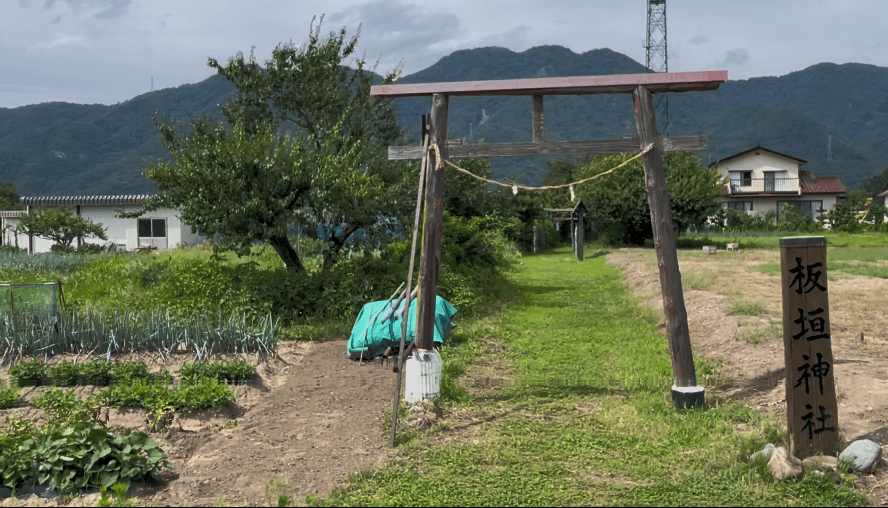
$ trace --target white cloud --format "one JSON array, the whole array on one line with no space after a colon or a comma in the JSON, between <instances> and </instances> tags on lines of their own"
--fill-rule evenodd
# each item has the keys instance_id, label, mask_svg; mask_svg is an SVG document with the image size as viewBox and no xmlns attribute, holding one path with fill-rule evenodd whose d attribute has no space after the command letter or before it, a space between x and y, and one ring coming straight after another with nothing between
<instances>
[{"instance_id":1,"label":"white cloud","mask_svg":"<svg viewBox=\"0 0 888 508\"><path fill-rule=\"evenodd\" d=\"M58 34L51 40L37 43L30 48L31 50L50 49L74 45L81 46L85 45L86 38L82 35L78 34Z\"/></svg>"}]
</instances>

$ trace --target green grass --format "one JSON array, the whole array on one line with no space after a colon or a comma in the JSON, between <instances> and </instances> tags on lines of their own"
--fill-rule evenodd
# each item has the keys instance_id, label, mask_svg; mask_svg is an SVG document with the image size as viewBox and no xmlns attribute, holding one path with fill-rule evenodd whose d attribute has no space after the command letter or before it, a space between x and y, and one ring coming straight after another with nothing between
<instances>
[{"instance_id":1,"label":"green grass","mask_svg":"<svg viewBox=\"0 0 888 508\"><path fill-rule=\"evenodd\" d=\"M629 294L618 271L596 258L577 263L566 249L526 258L514 277L514 302L503 310L498 323L465 334L456 351L444 350L444 362L457 364L447 383L458 383L461 376L477 368L469 359L473 353L489 360L490 351L473 350L473 338L505 345L511 378L495 397L475 402L466 390L442 398L445 414L454 420L437 428L441 439L426 440L419 432L400 446L400 454L384 466L353 474L346 487L334 490L325 498L306 498L310 505L784 505L800 504L863 505L867 498L851 489L852 478L844 476L838 484L809 475L800 480L774 481L763 464L750 464L747 457L768 442L779 443L785 437L778 424L745 405L711 399L704 409L678 412L671 408L670 390L673 380L667 344L651 310L638 304ZM718 368L697 358L697 370L701 384L710 387L719 384ZM742 423L745 433L736 430Z\"/></svg>"},{"instance_id":2,"label":"green grass","mask_svg":"<svg viewBox=\"0 0 888 508\"><path fill-rule=\"evenodd\" d=\"M888 245L888 236L884 233L862 233L858 234L844 233L836 233L826 230L814 233L782 232L744 232L740 233L722 232L711 232L707 234L691 235L684 235L677 238L677 247L682 248L699 248L704 245L716 245L722 248L727 243L739 243L741 249L779 249L779 238L803 236L825 236L828 247L875 247Z\"/></svg>"},{"instance_id":3,"label":"green grass","mask_svg":"<svg viewBox=\"0 0 888 508\"><path fill-rule=\"evenodd\" d=\"M766 327L759 327L745 328L736 333L736 337L754 345L774 339L781 339L783 335L782 324L779 320L771 319Z\"/></svg>"},{"instance_id":4,"label":"green grass","mask_svg":"<svg viewBox=\"0 0 888 508\"><path fill-rule=\"evenodd\" d=\"M728 313L733 315L756 316L761 316L766 311L766 307L765 303L759 300L740 299L733 302L729 308Z\"/></svg>"}]
</instances>

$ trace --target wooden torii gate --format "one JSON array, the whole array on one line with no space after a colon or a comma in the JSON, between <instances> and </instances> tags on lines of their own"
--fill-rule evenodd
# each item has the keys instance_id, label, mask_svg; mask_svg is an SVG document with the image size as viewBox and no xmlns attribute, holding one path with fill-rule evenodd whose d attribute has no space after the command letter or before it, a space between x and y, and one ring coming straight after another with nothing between
<instances>
[{"instance_id":1,"label":"wooden torii gate","mask_svg":"<svg viewBox=\"0 0 888 508\"><path fill-rule=\"evenodd\" d=\"M416 327L416 348L422 351L432 349L443 223L444 172L438 159L476 157L521 156L552 154L565 156L646 151L643 157L647 192L666 320L666 328L675 383L672 388L673 403L676 408L699 406L704 402L704 388L698 386L693 361L668 194L666 190L662 155L664 151L703 150L706 146L706 138L664 138L657 132L652 94L656 93L716 90L727 78L727 71L663 73L415 84L372 86L370 95L381 98L431 97L431 111L428 129L429 146L437 145L437 153L430 150L426 176L425 204ZM555 95L632 94L638 134L617 140L554 142L547 141L542 96ZM447 145L447 119L450 96L529 96L533 98L533 141L529 143L454 145ZM398 147L389 147L389 160L417 160L423 157L423 146Z\"/></svg>"}]
</instances>

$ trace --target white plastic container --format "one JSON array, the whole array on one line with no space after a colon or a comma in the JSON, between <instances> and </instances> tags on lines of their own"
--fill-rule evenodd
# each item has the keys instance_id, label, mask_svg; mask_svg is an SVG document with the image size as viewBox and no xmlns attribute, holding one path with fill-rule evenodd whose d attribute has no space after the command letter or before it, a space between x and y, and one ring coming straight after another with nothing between
<instances>
[{"instance_id":1,"label":"white plastic container","mask_svg":"<svg viewBox=\"0 0 888 508\"><path fill-rule=\"evenodd\" d=\"M405 361L405 400L409 402L419 402L423 400L438 397L440 393L440 381L442 369L442 364L439 354L435 350L427 352L414 351L413 355Z\"/></svg>"}]
</instances>

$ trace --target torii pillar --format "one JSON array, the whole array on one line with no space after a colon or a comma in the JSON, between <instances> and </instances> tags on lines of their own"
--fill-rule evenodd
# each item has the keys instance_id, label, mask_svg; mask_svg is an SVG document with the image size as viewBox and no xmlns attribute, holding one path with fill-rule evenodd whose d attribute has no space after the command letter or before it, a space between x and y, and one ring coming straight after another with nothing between
<instances>
[{"instance_id":1,"label":"torii pillar","mask_svg":"<svg viewBox=\"0 0 888 508\"><path fill-rule=\"evenodd\" d=\"M727 71L663 73L416 84L373 86L370 95L382 98L415 97L432 97L432 112L429 134L431 142L437 144L440 158L552 155L581 155L635 152L651 147L643 157L647 192L651 215L674 379L672 388L673 404L678 409L701 406L704 401L704 388L698 385L694 368L668 195L666 191L662 153L666 151L706 149L706 138L664 138L656 131L652 93L703 91L716 90L727 78ZM598 140L567 142L548 142L544 126L543 95L615 94L632 94L638 135L616 140ZM532 97L533 141L528 143L447 146L447 109L449 96L505 96L520 95ZM433 346L434 318L441 244L444 176L435 155L431 153L428 166L419 298L417 304L416 345L419 350L431 350ZM423 158L422 147L389 147L389 160L414 160Z\"/></svg>"}]
</instances>

